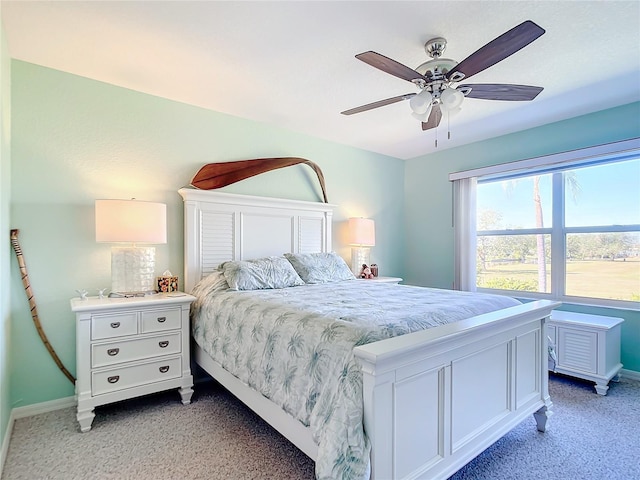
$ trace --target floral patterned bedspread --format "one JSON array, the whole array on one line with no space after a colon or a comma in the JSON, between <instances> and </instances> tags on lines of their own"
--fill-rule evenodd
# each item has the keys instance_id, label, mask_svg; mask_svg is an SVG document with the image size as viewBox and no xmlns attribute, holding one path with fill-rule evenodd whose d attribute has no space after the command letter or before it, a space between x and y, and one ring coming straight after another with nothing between
<instances>
[{"instance_id":1,"label":"floral patterned bedspread","mask_svg":"<svg viewBox=\"0 0 640 480\"><path fill-rule=\"evenodd\" d=\"M355 346L440 325L518 304L518 300L501 296L351 280L342 282L266 290L240 291L216 291L206 286L196 286L193 293L198 297L192 308L192 330L195 341L215 360L241 380L270 399L311 429L312 435L319 448L316 463L316 478L321 479L363 479L368 475L370 447L363 430L362 375L353 351Z\"/></svg>"}]
</instances>

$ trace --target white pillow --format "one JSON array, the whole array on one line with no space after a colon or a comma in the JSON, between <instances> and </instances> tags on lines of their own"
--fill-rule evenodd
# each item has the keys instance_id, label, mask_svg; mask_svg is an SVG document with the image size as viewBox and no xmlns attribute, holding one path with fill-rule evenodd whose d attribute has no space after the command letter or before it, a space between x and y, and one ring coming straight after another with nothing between
<instances>
[{"instance_id":1,"label":"white pillow","mask_svg":"<svg viewBox=\"0 0 640 480\"><path fill-rule=\"evenodd\" d=\"M323 252L321 253L297 254L285 253L284 256L293 266L295 270L305 283L312 284L317 284L356 279L344 260L334 252Z\"/></svg>"},{"instance_id":2,"label":"white pillow","mask_svg":"<svg viewBox=\"0 0 640 480\"><path fill-rule=\"evenodd\" d=\"M284 257L278 257L274 256L251 260L241 261L233 261L225 262L218 267L223 274L230 288L234 290L246 290L267 289L284 288L294 286L304 285L304 281L301 279L292 266Z\"/></svg>"}]
</instances>

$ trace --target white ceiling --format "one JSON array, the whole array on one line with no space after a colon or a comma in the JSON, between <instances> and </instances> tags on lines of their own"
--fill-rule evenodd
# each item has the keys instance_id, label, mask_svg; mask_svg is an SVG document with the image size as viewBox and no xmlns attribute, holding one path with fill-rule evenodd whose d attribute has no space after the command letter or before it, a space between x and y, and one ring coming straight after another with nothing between
<instances>
[{"instance_id":1,"label":"white ceiling","mask_svg":"<svg viewBox=\"0 0 640 480\"><path fill-rule=\"evenodd\" d=\"M422 132L419 122L412 118L407 101L350 116L339 115L342 110L417 90L413 85L354 59L354 55L371 49L413 68L428 60L423 45L430 38L443 35L449 42L444 56L461 61L477 49L526 19L532 20L547 31L543 36L512 56L473 77L468 83L511 83L544 86L544 90L533 102L506 102L466 99L461 112L450 119L451 140L447 140L446 116L437 132L440 150L640 100L640 1L323 1L317 2L249 1L108 1L2 1L2 18L11 57L158 96L278 126L344 144L404 159L434 152L435 131Z\"/></svg>"}]
</instances>

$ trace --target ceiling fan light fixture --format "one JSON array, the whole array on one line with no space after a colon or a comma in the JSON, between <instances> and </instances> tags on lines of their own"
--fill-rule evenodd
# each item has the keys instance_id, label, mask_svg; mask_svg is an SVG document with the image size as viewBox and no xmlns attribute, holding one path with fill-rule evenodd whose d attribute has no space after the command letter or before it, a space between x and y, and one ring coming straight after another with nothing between
<instances>
[{"instance_id":1,"label":"ceiling fan light fixture","mask_svg":"<svg viewBox=\"0 0 640 480\"><path fill-rule=\"evenodd\" d=\"M424 119L429 118L424 114L418 114L414 112L410 115L412 115L412 117L421 122L425 122L426 120Z\"/></svg>"},{"instance_id":2,"label":"ceiling fan light fixture","mask_svg":"<svg viewBox=\"0 0 640 480\"><path fill-rule=\"evenodd\" d=\"M410 100L410 106L414 114L422 115L426 113L431 110L431 105L433 101L433 97L429 91L425 89L417 95L413 96Z\"/></svg>"},{"instance_id":3,"label":"ceiling fan light fixture","mask_svg":"<svg viewBox=\"0 0 640 480\"><path fill-rule=\"evenodd\" d=\"M441 107L445 110L449 111L454 110L460 107L462 103L464 98L464 94L460 91L454 88L447 88L440 94Z\"/></svg>"},{"instance_id":4,"label":"ceiling fan light fixture","mask_svg":"<svg viewBox=\"0 0 640 480\"><path fill-rule=\"evenodd\" d=\"M411 115L416 119L421 122L427 122L431 113L432 109L432 105L433 104L429 103L425 112L421 114L417 113L414 111Z\"/></svg>"}]
</instances>

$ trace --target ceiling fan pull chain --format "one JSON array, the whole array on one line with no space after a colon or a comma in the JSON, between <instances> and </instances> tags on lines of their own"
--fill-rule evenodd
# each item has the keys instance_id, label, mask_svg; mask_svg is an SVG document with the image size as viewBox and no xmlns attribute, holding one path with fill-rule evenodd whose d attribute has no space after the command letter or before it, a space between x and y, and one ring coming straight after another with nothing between
<instances>
[{"instance_id":1,"label":"ceiling fan pull chain","mask_svg":"<svg viewBox=\"0 0 640 480\"><path fill-rule=\"evenodd\" d=\"M452 139L451 138L450 131L450 112L451 111L447 110L447 120L448 140Z\"/></svg>"}]
</instances>

